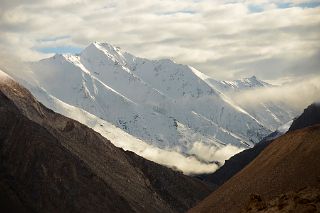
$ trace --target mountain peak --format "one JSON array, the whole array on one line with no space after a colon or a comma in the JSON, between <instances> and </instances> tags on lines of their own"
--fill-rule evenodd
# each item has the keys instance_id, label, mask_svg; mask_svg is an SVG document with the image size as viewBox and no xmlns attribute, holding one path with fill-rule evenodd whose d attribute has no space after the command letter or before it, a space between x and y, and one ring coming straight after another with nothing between
<instances>
[{"instance_id":1,"label":"mountain peak","mask_svg":"<svg viewBox=\"0 0 320 213\"><path fill-rule=\"evenodd\" d=\"M104 61L107 57L110 62L115 64L115 65L119 64L123 66L125 66L126 62L126 57L124 56L128 55L121 51L119 47L116 47L108 43L104 42L105 43L99 42L93 42L81 52L80 57L83 57L88 59L92 61Z\"/></svg>"},{"instance_id":2,"label":"mountain peak","mask_svg":"<svg viewBox=\"0 0 320 213\"><path fill-rule=\"evenodd\" d=\"M249 78L247 79L253 80L257 80L257 77L254 75Z\"/></svg>"},{"instance_id":3,"label":"mountain peak","mask_svg":"<svg viewBox=\"0 0 320 213\"><path fill-rule=\"evenodd\" d=\"M248 78L243 78L242 81L248 83L253 86L253 85L258 86L272 86L266 82L263 81L258 78L254 75Z\"/></svg>"},{"instance_id":4,"label":"mountain peak","mask_svg":"<svg viewBox=\"0 0 320 213\"><path fill-rule=\"evenodd\" d=\"M92 47L92 46L99 49L103 49L109 52L110 52L110 53L115 51L116 52L120 51L121 48L119 47L117 47L109 43L105 42L98 42L96 41L92 43L86 48Z\"/></svg>"},{"instance_id":5,"label":"mountain peak","mask_svg":"<svg viewBox=\"0 0 320 213\"><path fill-rule=\"evenodd\" d=\"M242 81L254 83L257 82L261 82L260 78L259 80L254 74L253 76L244 78L242 78Z\"/></svg>"},{"instance_id":6,"label":"mountain peak","mask_svg":"<svg viewBox=\"0 0 320 213\"><path fill-rule=\"evenodd\" d=\"M62 63L67 62L65 61L70 61L71 58L77 57L77 56L70 53L66 53L60 54L62 53L56 53L55 55L49 58L43 59L40 61L49 61L47 60L52 61L50 60L54 61L58 61Z\"/></svg>"}]
</instances>

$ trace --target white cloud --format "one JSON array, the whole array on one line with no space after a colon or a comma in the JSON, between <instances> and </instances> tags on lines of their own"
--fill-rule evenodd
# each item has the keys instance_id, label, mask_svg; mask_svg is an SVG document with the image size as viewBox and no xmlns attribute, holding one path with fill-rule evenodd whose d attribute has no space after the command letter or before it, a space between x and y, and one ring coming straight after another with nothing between
<instances>
[{"instance_id":1,"label":"white cloud","mask_svg":"<svg viewBox=\"0 0 320 213\"><path fill-rule=\"evenodd\" d=\"M268 88L262 88L236 93L232 99L237 103L242 106L247 105L251 107L257 105L262 102L272 102L285 103L296 109L301 111L307 106L311 104L316 101L320 102L320 76L303 79L299 79L279 86Z\"/></svg>"},{"instance_id":2,"label":"white cloud","mask_svg":"<svg viewBox=\"0 0 320 213\"><path fill-rule=\"evenodd\" d=\"M224 161L228 159L234 155L244 150L245 149L234 146L230 144L227 145L219 148L219 147L207 145L203 143L199 142L195 142L193 145L192 149L190 150L190 154L194 154L195 155L202 160L208 162L216 161L221 163L223 165Z\"/></svg>"},{"instance_id":3,"label":"white cloud","mask_svg":"<svg viewBox=\"0 0 320 213\"><path fill-rule=\"evenodd\" d=\"M143 150L142 154L138 152L137 153L145 158L169 167L183 171L184 174L195 174L212 173L216 171L219 167L214 163L204 163L198 160L194 157L193 156L189 157L187 157L177 152L173 151L167 151L156 148L150 148Z\"/></svg>"},{"instance_id":4,"label":"white cloud","mask_svg":"<svg viewBox=\"0 0 320 213\"><path fill-rule=\"evenodd\" d=\"M320 8L298 8L299 4L313 2L304 0L283 1L271 0L258 1L254 0L223 1L195 0L174 1L170 0L146 0L134 1L130 0L94 1L83 0L63 1L37 1L1 0L0 30L1 28L0 48L6 51L13 52L24 60L37 59L46 56L36 51L40 48L65 45L83 47L96 40L110 42L142 57L160 58L169 57L180 63L190 64L209 75L218 78L238 78L253 74L266 79L273 79L290 75L293 68L289 65L298 59L306 63L313 64L309 73L316 74L319 70L319 60L315 61L314 56L319 52L320 36ZM250 11L250 5L256 5L264 9L257 14ZM304 75L304 71L301 67L293 71L294 75ZM276 5L289 3L291 8L281 9ZM54 41L44 41L53 37L65 37L65 39ZM278 63L279 67L271 66ZM269 69L271 74L265 74ZM264 73L259 72L260 68Z\"/></svg>"}]
</instances>

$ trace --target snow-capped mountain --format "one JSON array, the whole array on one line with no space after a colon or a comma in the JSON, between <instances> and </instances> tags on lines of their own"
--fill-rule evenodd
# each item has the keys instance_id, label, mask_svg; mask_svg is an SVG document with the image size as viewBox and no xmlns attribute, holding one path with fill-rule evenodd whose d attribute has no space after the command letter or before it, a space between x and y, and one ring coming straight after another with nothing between
<instances>
[{"instance_id":1,"label":"snow-capped mountain","mask_svg":"<svg viewBox=\"0 0 320 213\"><path fill-rule=\"evenodd\" d=\"M118 48L106 43L96 43L91 44L79 54L75 55L66 54L54 56L31 64L33 72L32 78L38 83L24 82L34 95L48 107L81 121L81 116L76 116L70 111L63 109L62 105L66 104L91 115L115 128L120 128L129 135L161 150L174 151L187 155L191 155L208 162L226 160L213 154L208 157L203 157L201 150L212 150L216 151L230 145L241 148L249 148L279 126L292 119L293 115L288 114L286 107L263 103L265 107L261 109L240 106L234 102L230 94L249 89L260 87L269 87L270 85L255 78L245 79L231 82L214 80L189 66L178 64L169 59L159 60L152 60L136 57ZM89 121L85 124L94 127ZM121 146L125 148L125 143Z\"/></svg>"}]
</instances>

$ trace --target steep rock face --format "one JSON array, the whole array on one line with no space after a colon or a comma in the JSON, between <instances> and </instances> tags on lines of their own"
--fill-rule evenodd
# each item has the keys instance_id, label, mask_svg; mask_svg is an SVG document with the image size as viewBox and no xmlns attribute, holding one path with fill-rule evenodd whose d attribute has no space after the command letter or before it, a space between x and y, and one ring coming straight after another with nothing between
<instances>
[{"instance_id":1,"label":"steep rock face","mask_svg":"<svg viewBox=\"0 0 320 213\"><path fill-rule=\"evenodd\" d=\"M290 131L291 131L303 128L309 126L313 125L318 124L320 123L320 103L313 103L305 109L303 113L298 117L295 119L294 120L289 130Z\"/></svg>"},{"instance_id":2,"label":"steep rock face","mask_svg":"<svg viewBox=\"0 0 320 213\"><path fill-rule=\"evenodd\" d=\"M117 148L106 139L84 125L55 113L37 102L29 92L22 88L11 79L0 80L0 174L1 202L6 203L8 208L12 210L30 212L115 212L182 212L189 208L209 193L209 189L205 184L164 167L143 159L132 154L128 154L121 149ZM186 186L186 191L197 191L195 194L188 193L185 195L189 203L179 200L182 191L169 190L174 186L181 189ZM168 193L160 193L156 186L151 185L151 181L157 181L157 173L162 174L161 188ZM143 172L146 166L152 168L148 175ZM176 203L169 202L170 198L176 201ZM175 176L166 181L167 177ZM134 164L144 165L139 167Z\"/></svg>"},{"instance_id":3,"label":"steep rock face","mask_svg":"<svg viewBox=\"0 0 320 213\"><path fill-rule=\"evenodd\" d=\"M251 194L258 194L266 199L270 199L276 196L292 191L297 191L304 187L318 187L320 174L320 148L319 144L320 140L320 124L314 126L287 133L274 141L265 149L261 152L259 156L248 165L220 187L189 212L207 212L205 213L214 212L239 212L248 201Z\"/></svg>"}]
</instances>

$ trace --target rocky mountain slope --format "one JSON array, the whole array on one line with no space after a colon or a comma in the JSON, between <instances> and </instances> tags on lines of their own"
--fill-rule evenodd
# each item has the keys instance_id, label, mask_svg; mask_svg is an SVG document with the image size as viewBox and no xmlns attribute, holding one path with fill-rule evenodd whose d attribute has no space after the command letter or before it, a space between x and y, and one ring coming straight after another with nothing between
<instances>
[{"instance_id":1,"label":"rocky mountain slope","mask_svg":"<svg viewBox=\"0 0 320 213\"><path fill-rule=\"evenodd\" d=\"M209 188L199 181L144 159L132 153L128 153L116 147L108 140L92 130L76 121L58 114L48 109L34 99L31 94L3 73L0 73L0 198L1 205L10 212L183 212L205 196L210 192Z\"/></svg>"},{"instance_id":2,"label":"rocky mountain slope","mask_svg":"<svg viewBox=\"0 0 320 213\"><path fill-rule=\"evenodd\" d=\"M261 152L259 156L243 169L225 183L209 196L188 212L207 212L205 213L213 212L217 213L222 212L240 212L249 201L251 194L256 194L267 200L272 199L276 196L287 193L291 191L298 191L305 187L315 188L319 187L320 168L318 165L320 164L320 125L313 126L287 133L274 141Z\"/></svg>"}]
</instances>

